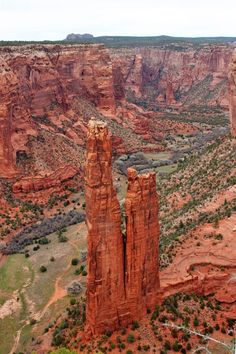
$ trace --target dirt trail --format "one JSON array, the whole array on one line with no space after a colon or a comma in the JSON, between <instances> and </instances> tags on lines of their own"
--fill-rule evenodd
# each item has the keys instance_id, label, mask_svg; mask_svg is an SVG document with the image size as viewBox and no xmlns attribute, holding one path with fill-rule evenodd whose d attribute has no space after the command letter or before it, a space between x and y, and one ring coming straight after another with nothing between
<instances>
[{"instance_id":1,"label":"dirt trail","mask_svg":"<svg viewBox=\"0 0 236 354\"><path fill-rule=\"evenodd\" d=\"M13 354L16 353L16 352L19 342L21 334L22 331L25 326L25 324L21 329L17 331L14 343L12 348L9 354Z\"/></svg>"},{"instance_id":2,"label":"dirt trail","mask_svg":"<svg viewBox=\"0 0 236 354\"><path fill-rule=\"evenodd\" d=\"M40 311L34 315L34 318L38 321L42 319L42 318L45 314L47 310L52 304L56 302L60 299L66 296L67 292L66 289L62 288L59 283L63 277L71 267L71 266L70 262L68 265L61 275L57 277L55 283L55 287L54 292L52 296L48 302L45 306L42 311Z\"/></svg>"}]
</instances>

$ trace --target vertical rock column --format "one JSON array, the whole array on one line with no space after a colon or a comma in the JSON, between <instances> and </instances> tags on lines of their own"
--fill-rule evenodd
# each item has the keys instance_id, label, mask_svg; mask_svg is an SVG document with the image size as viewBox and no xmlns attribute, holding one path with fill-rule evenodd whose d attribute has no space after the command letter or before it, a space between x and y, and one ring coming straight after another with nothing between
<instances>
[{"instance_id":1,"label":"vertical rock column","mask_svg":"<svg viewBox=\"0 0 236 354\"><path fill-rule=\"evenodd\" d=\"M128 171L128 189L125 203L126 217L126 273L125 282L127 303L133 318L141 318L146 312L147 308L154 308L158 300L158 292L160 288L158 258L159 231L158 214L158 198L156 190L156 174L153 172L141 175L137 175L136 171L130 168Z\"/></svg>"},{"instance_id":2,"label":"vertical rock column","mask_svg":"<svg viewBox=\"0 0 236 354\"><path fill-rule=\"evenodd\" d=\"M230 116L231 128L231 132L232 136L236 137L236 49L233 54L232 62L230 66L229 77L229 83L230 101Z\"/></svg>"},{"instance_id":3,"label":"vertical rock column","mask_svg":"<svg viewBox=\"0 0 236 354\"><path fill-rule=\"evenodd\" d=\"M85 177L86 189L86 206L88 237L88 268L87 291L87 306L86 310L87 330L91 334L104 332L107 329L113 330L120 327L120 321L119 314L124 311L121 305L120 305L124 298L124 245L121 230L121 216L119 203L113 185L112 178L111 157L112 159L111 139L106 123L90 120L88 130L86 173Z\"/></svg>"}]
</instances>

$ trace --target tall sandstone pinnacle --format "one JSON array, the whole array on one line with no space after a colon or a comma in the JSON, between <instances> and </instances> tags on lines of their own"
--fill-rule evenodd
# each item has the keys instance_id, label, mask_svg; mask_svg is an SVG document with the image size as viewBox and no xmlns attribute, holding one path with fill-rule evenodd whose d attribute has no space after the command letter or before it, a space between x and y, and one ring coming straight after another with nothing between
<instances>
[{"instance_id":1,"label":"tall sandstone pinnacle","mask_svg":"<svg viewBox=\"0 0 236 354\"><path fill-rule=\"evenodd\" d=\"M142 175L138 175L135 169L128 168L128 189L125 203L126 223L126 276L125 280L126 288L126 296L131 313L138 313L144 315L148 307L153 308L157 302L157 294L160 287L159 277L158 256L158 247L159 225L157 217L158 213L158 199L156 191L156 175L154 172Z\"/></svg>"},{"instance_id":2,"label":"tall sandstone pinnacle","mask_svg":"<svg viewBox=\"0 0 236 354\"><path fill-rule=\"evenodd\" d=\"M151 173L139 176L133 168L128 170L128 189L125 203L126 223L126 238L121 234L121 216L120 207L112 180L112 151L110 134L105 123L91 120L88 127L87 155L85 179L86 185L86 219L88 231L88 267L87 290L86 321L86 329L89 334L100 334L107 330L114 330L144 316L148 308L153 309L160 298L160 290L158 260L158 241L159 237L158 208L155 173Z\"/></svg>"},{"instance_id":3,"label":"tall sandstone pinnacle","mask_svg":"<svg viewBox=\"0 0 236 354\"><path fill-rule=\"evenodd\" d=\"M106 124L102 122L89 121L87 148L86 174L85 178L86 188L86 219L88 231L88 269L87 292L87 304L86 313L88 330L93 333L101 332L108 328L113 329L119 327L119 306L124 297L124 266L123 261L124 257L123 240L121 232L121 216L119 203L113 186L111 162L112 157L111 138Z\"/></svg>"},{"instance_id":4,"label":"tall sandstone pinnacle","mask_svg":"<svg viewBox=\"0 0 236 354\"><path fill-rule=\"evenodd\" d=\"M229 82L230 100L230 116L231 128L231 132L232 136L236 137L236 49L233 54L232 61L230 66L229 77Z\"/></svg>"}]
</instances>

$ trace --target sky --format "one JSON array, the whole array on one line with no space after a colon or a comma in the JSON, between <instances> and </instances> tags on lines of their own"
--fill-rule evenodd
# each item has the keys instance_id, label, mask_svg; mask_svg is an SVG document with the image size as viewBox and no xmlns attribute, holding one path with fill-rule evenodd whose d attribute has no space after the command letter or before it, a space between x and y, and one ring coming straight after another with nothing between
<instances>
[{"instance_id":1,"label":"sky","mask_svg":"<svg viewBox=\"0 0 236 354\"><path fill-rule=\"evenodd\" d=\"M64 39L68 33L90 33L95 36L108 35L152 36L163 35L192 37L203 36L236 36L236 0L0 0L0 40L57 40Z\"/></svg>"}]
</instances>

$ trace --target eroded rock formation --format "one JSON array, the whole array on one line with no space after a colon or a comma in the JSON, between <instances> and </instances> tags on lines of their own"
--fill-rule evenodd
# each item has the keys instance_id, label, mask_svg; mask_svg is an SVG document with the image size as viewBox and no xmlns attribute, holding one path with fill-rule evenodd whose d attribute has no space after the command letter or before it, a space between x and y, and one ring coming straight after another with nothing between
<instances>
[{"instance_id":1,"label":"eroded rock formation","mask_svg":"<svg viewBox=\"0 0 236 354\"><path fill-rule=\"evenodd\" d=\"M0 177L6 178L39 177L43 178L68 165L77 168L83 161L87 123L90 117L94 116L99 120L101 112L112 129L115 152L128 153L136 151L159 151L163 149L162 139L169 135L191 133L195 133L198 129L190 123L172 120L157 110L170 106L176 107L177 112L186 105L218 105L226 107L228 103L227 80L228 67L232 54L232 45L206 45L196 48L187 43L184 48L167 46L152 48L127 48L107 49L102 45L31 45L16 47L0 47ZM151 104L146 107L155 108L155 112L145 111L140 107L151 100ZM138 106L127 101L131 100L142 105Z\"/></svg>"},{"instance_id":2,"label":"eroded rock formation","mask_svg":"<svg viewBox=\"0 0 236 354\"><path fill-rule=\"evenodd\" d=\"M88 235L88 269L87 292L87 307L86 311L87 329L90 333L101 333L107 330L113 330L126 325L135 319L141 318L146 312L148 308L152 309L158 301L159 288L158 247L159 228L158 219L158 202L157 198L155 173L138 176L134 170L130 169L128 191L125 205L127 222L126 241L121 232L121 216L120 207L112 181L111 159L112 155L110 135L106 123L91 120L89 126L87 149L87 157L85 178L86 188L86 208Z\"/></svg>"},{"instance_id":3,"label":"eroded rock formation","mask_svg":"<svg viewBox=\"0 0 236 354\"><path fill-rule=\"evenodd\" d=\"M236 51L235 51L233 56L232 61L230 68L229 77L229 81L230 99L230 112L231 130L231 134L236 137Z\"/></svg>"},{"instance_id":4,"label":"eroded rock formation","mask_svg":"<svg viewBox=\"0 0 236 354\"><path fill-rule=\"evenodd\" d=\"M33 46L13 47L1 47L0 53L0 177L9 177L17 173L18 155L24 154L26 158L31 159L29 144L33 137L39 137L41 128L66 135L77 143L81 143L80 133L81 127L78 121L78 117L73 111L75 100L79 97L87 100L92 103L101 111L108 115L115 113L115 100L113 90L112 67L108 51L101 45L92 45L60 46L50 45L44 46L37 45ZM72 121L72 130L70 127Z\"/></svg>"},{"instance_id":5,"label":"eroded rock formation","mask_svg":"<svg viewBox=\"0 0 236 354\"><path fill-rule=\"evenodd\" d=\"M60 168L55 172L46 177L23 178L13 184L13 186L12 190L14 194L18 196L22 193L36 192L40 191L44 189L48 189L56 187L60 187L62 183L71 179L77 174L78 174L79 170L69 165L62 168Z\"/></svg>"},{"instance_id":6,"label":"eroded rock formation","mask_svg":"<svg viewBox=\"0 0 236 354\"><path fill-rule=\"evenodd\" d=\"M147 308L153 308L157 302L157 295L160 287L158 261L158 238L159 234L158 211L158 199L156 189L156 174L153 172L141 175L137 174L136 170L128 168L128 189L125 203L126 225L126 272L125 276L126 292L126 297L131 314L139 313L141 315L145 315Z\"/></svg>"},{"instance_id":7,"label":"eroded rock formation","mask_svg":"<svg viewBox=\"0 0 236 354\"><path fill-rule=\"evenodd\" d=\"M189 44L183 44L158 47L129 48L113 49L110 50L113 66L118 73L118 69L123 76L124 88L128 96L134 96L139 100L142 93L141 101L148 99L160 106L189 106L193 105L212 106L219 105L223 107L228 107L227 75L228 73L228 68L232 55L232 46L226 44L214 45L207 44L196 48ZM121 75L118 82L122 82Z\"/></svg>"},{"instance_id":8,"label":"eroded rock formation","mask_svg":"<svg viewBox=\"0 0 236 354\"><path fill-rule=\"evenodd\" d=\"M112 159L111 139L106 123L90 121L89 128L87 146L87 155L85 181L86 185L86 211L88 234L88 269L87 292L87 306L86 313L88 330L94 333L102 332L106 329L114 329L119 327L121 305L124 300L124 253L123 240L121 232L121 215L119 203L113 185L112 178L111 157Z\"/></svg>"}]
</instances>

